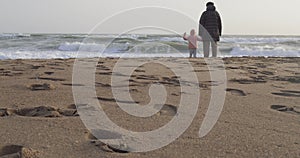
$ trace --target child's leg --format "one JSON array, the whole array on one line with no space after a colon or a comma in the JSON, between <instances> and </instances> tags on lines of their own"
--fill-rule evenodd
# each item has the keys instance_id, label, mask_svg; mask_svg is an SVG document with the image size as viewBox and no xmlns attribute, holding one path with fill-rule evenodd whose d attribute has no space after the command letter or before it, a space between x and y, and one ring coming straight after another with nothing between
<instances>
[{"instance_id":1,"label":"child's leg","mask_svg":"<svg viewBox=\"0 0 300 158\"><path fill-rule=\"evenodd\" d=\"M190 54L189 58L192 58L193 52L193 50L191 49L189 49Z\"/></svg>"},{"instance_id":2,"label":"child's leg","mask_svg":"<svg viewBox=\"0 0 300 158\"><path fill-rule=\"evenodd\" d=\"M193 52L193 57L196 58L197 49L194 49Z\"/></svg>"}]
</instances>

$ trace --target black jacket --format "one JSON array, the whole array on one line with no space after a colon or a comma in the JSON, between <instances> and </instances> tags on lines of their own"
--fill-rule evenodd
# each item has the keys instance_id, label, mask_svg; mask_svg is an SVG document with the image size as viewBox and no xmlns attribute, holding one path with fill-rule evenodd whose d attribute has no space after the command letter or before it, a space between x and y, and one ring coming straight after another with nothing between
<instances>
[{"instance_id":1,"label":"black jacket","mask_svg":"<svg viewBox=\"0 0 300 158\"><path fill-rule=\"evenodd\" d=\"M211 5L209 5L208 7L207 5L207 10L202 13L199 23L199 34L203 39L204 40L210 40L210 38L207 33L208 32L211 37L214 41L219 41L222 33L222 25L221 18L219 14L216 10L215 6Z\"/></svg>"}]
</instances>

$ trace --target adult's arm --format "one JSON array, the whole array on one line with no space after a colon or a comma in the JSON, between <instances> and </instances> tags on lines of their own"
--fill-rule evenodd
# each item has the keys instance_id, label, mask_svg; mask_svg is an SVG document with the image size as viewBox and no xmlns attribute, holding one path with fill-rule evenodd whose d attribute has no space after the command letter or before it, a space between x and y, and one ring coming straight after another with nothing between
<instances>
[{"instance_id":1,"label":"adult's arm","mask_svg":"<svg viewBox=\"0 0 300 158\"><path fill-rule=\"evenodd\" d=\"M220 16L218 12L217 11L218 21L218 25L219 29L218 27L219 30L219 34L221 37L222 33L222 21Z\"/></svg>"},{"instance_id":2,"label":"adult's arm","mask_svg":"<svg viewBox=\"0 0 300 158\"><path fill-rule=\"evenodd\" d=\"M203 30L204 32L203 28L205 25L206 18L205 13L206 12L203 12L200 18L199 22L199 26L198 35L201 36L203 35Z\"/></svg>"}]
</instances>

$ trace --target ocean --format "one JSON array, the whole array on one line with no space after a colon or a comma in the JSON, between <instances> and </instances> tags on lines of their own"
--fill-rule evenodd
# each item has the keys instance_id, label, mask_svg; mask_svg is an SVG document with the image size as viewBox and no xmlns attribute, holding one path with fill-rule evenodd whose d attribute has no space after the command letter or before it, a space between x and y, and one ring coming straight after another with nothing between
<instances>
[{"instance_id":1,"label":"ocean","mask_svg":"<svg viewBox=\"0 0 300 158\"><path fill-rule=\"evenodd\" d=\"M91 35L85 34L33 34L11 33L4 33L0 35L0 60L7 59L51 59L58 58L62 59L78 57L78 52L80 53L80 57L124 57L128 58L149 57L188 57L189 55L187 45L187 41L184 41L180 35L155 35L133 34L124 35L96 34ZM251 56L255 57L259 56L268 57L300 57L300 36L259 36L224 35L218 44L219 48L218 56L223 57L234 57ZM203 57L202 43L199 41L198 57Z\"/></svg>"}]
</instances>

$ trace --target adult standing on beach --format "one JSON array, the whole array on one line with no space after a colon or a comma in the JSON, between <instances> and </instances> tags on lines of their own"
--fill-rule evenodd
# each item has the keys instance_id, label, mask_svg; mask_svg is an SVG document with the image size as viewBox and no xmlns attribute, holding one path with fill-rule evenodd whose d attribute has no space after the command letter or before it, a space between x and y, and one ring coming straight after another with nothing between
<instances>
[{"instance_id":1,"label":"adult standing on beach","mask_svg":"<svg viewBox=\"0 0 300 158\"><path fill-rule=\"evenodd\" d=\"M202 14L199 23L199 36L201 36L203 40L203 45L204 57L209 57L209 53L210 47L211 45L212 51L212 55L213 57L217 57L217 42L220 41L220 37L222 33L222 25L221 18L218 12L217 12L213 2L208 2L206 5L207 9Z\"/></svg>"}]
</instances>

